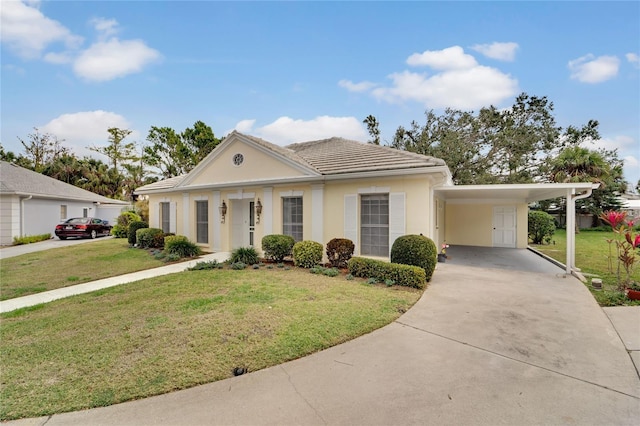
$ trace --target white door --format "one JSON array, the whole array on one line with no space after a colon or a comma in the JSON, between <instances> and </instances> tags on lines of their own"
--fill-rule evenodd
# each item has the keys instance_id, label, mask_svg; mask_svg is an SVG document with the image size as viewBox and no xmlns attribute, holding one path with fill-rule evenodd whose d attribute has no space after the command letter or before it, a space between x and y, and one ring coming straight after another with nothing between
<instances>
[{"instance_id":1,"label":"white door","mask_svg":"<svg viewBox=\"0 0 640 426\"><path fill-rule=\"evenodd\" d=\"M505 207L494 207L493 212L493 247L501 247L516 248L516 206L507 206Z\"/></svg>"},{"instance_id":2,"label":"white door","mask_svg":"<svg viewBox=\"0 0 640 426\"><path fill-rule=\"evenodd\" d=\"M231 200L232 239L232 249L240 247L254 246L254 229L255 225L254 208L254 200L244 199L242 200Z\"/></svg>"}]
</instances>

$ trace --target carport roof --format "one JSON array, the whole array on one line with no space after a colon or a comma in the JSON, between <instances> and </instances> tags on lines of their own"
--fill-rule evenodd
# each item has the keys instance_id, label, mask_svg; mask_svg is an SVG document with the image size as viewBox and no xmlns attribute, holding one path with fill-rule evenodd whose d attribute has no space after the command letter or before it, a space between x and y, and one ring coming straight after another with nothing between
<instances>
[{"instance_id":1,"label":"carport roof","mask_svg":"<svg viewBox=\"0 0 640 426\"><path fill-rule=\"evenodd\" d=\"M575 194L598 188L599 184L589 183L540 183L538 184L505 184L483 185L459 185L440 187L434 189L437 195L447 200L520 200L528 203L567 196L568 191L575 190Z\"/></svg>"}]
</instances>

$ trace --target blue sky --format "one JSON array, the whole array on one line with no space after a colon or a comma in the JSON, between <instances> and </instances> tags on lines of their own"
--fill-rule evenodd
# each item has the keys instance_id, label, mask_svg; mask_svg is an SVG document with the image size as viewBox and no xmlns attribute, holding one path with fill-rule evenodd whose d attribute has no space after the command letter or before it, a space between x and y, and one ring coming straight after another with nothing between
<instances>
[{"instance_id":1,"label":"blue sky","mask_svg":"<svg viewBox=\"0 0 640 426\"><path fill-rule=\"evenodd\" d=\"M106 144L109 126L134 130L129 139L143 144L151 126L168 126L180 131L201 119L220 136L234 129L283 145L333 136L365 141L369 138L362 120L371 113L380 121L383 141L390 141L398 125L408 126L413 119L421 123L425 110L449 107L476 111L484 106L509 107L519 93L547 97L554 103L556 120L560 126L581 126L591 119L599 120L602 139L592 147L617 148L625 163L625 177L635 184L640 177L640 2L267 2L159 1L2 1L1 6L1 141L6 150L23 151L17 137L24 138L36 127L64 139L64 144L81 156L91 153L85 147Z\"/></svg>"}]
</instances>

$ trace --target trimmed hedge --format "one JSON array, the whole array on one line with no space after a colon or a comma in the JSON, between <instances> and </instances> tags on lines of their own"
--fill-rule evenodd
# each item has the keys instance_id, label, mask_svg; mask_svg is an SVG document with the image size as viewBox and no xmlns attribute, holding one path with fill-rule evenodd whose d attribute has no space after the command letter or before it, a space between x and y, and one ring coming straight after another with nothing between
<instances>
[{"instance_id":1,"label":"trimmed hedge","mask_svg":"<svg viewBox=\"0 0 640 426\"><path fill-rule=\"evenodd\" d=\"M409 234L397 238L392 246L390 259L392 263L397 263L401 264L418 266L424 269L426 276L426 280L430 281L436 266L437 260L437 249L435 243L427 237L422 235Z\"/></svg>"},{"instance_id":2,"label":"trimmed hedge","mask_svg":"<svg viewBox=\"0 0 640 426\"><path fill-rule=\"evenodd\" d=\"M323 254L323 245L317 242L309 240L304 241L300 241L293 246L292 252L295 265L305 268L311 268L321 263Z\"/></svg>"},{"instance_id":3,"label":"trimmed hedge","mask_svg":"<svg viewBox=\"0 0 640 426\"><path fill-rule=\"evenodd\" d=\"M277 234L273 234L271 235L267 235L262 238L262 248L265 258L277 262L281 262L286 257L292 255L292 249L295 243L295 241L293 237L287 235Z\"/></svg>"},{"instance_id":4,"label":"trimmed hedge","mask_svg":"<svg viewBox=\"0 0 640 426\"><path fill-rule=\"evenodd\" d=\"M388 280L394 281L396 285L410 287L420 289L425 289L427 280L425 271L422 267L393 263L377 260L359 257L352 257L348 263L349 273L353 276L364 278L372 278L380 282L385 282Z\"/></svg>"},{"instance_id":5,"label":"trimmed hedge","mask_svg":"<svg viewBox=\"0 0 640 426\"><path fill-rule=\"evenodd\" d=\"M164 245L164 234L162 230L158 228L144 228L136 230L136 240L139 248L145 249L148 248L162 248Z\"/></svg>"},{"instance_id":6,"label":"trimmed hedge","mask_svg":"<svg viewBox=\"0 0 640 426\"><path fill-rule=\"evenodd\" d=\"M334 238L327 243L326 252L328 259L332 266L336 268L344 268L353 255L355 247L354 243L350 239L342 238Z\"/></svg>"},{"instance_id":7,"label":"trimmed hedge","mask_svg":"<svg viewBox=\"0 0 640 426\"><path fill-rule=\"evenodd\" d=\"M129 224L128 233L128 241L130 245L135 245L137 241L137 237L136 233L138 229L148 228L149 226L147 222L141 221L134 221Z\"/></svg>"},{"instance_id":8,"label":"trimmed hedge","mask_svg":"<svg viewBox=\"0 0 640 426\"><path fill-rule=\"evenodd\" d=\"M181 258L188 257L194 257L202 253L201 249L194 243L189 240L186 236L176 235L171 236L166 236L164 239L164 251L169 255L175 254Z\"/></svg>"}]
</instances>

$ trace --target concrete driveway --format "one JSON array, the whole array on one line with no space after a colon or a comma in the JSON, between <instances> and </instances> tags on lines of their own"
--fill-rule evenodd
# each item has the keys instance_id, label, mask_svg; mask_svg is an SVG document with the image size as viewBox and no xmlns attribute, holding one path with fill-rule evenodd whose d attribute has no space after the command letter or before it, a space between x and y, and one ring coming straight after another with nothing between
<instances>
[{"instance_id":1,"label":"concrete driveway","mask_svg":"<svg viewBox=\"0 0 640 426\"><path fill-rule=\"evenodd\" d=\"M24 254L40 251L56 248L65 247L72 245L89 243L90 242L113 238L113 236L108 236L106 237L100 237L96 239L87 239L77 238L65 240L63 241L56 237L48 240L36 243L14 246L8 246L0 247L0 259L3 259L18 256Z\"/></svg>"},{"instance_id":2,"label":"concrete driveway","mask_svg":"<svg viewBox=\"0 0 640 426\"><path fill-rule=\"evenodd\" d=\"M636 425L640 416L640 380L630 358L612 324L585 287L573 277L564 277L560 268L545 270L547 265L538 263L539 273L511 267L492 267L464 264L452 254L452 261L439 265L431 284L417 304L394 323L352 341L292 362L226 380L173 393L103 408L19 421L14 424L65 425L363 425L574 425ZM512 251L512 256L523 256L533 265L544 260L527 251Z\"/></svg>"}]
</instances>

